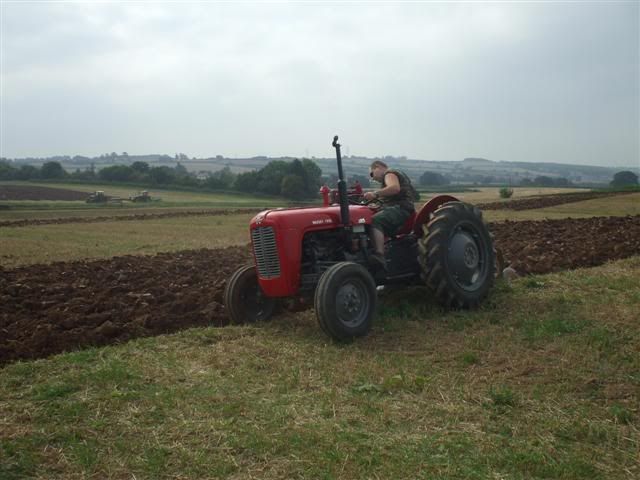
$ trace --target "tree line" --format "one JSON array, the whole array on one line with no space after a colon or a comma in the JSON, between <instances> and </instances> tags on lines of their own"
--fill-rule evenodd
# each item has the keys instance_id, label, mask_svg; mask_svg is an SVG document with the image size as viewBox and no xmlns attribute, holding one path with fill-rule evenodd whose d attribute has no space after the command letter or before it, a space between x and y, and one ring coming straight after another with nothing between
<instances>
[{"instance_id":1,"label":"tree line","mask_svg":"<svg viewBox=\"0 0 640 480\"><path fill-rule=\"evenodd\" d=\"M188 171L179 161L173 166L153 166L143 161L136 161L129 165L122 164L114 165L97 170L93 165L83 170L78 169L69 174L58 161L47 161L41 167L25 164L16 167L7 159L0 159L0 180L61 180L66 179L83 182L113 182L134 183L151 187L158 186L180 186L216 190L224 190L280 196L294 200L316 198L319 187L324 183L334 188L337 182L337 175L330 173L327 177L322 177L322 171L316 163L308 159L295 159L291 161L273 160L261 169L235 174L228 166L204 176L198 176ZM532 179L524 178L518 182L518 186L566 187L572 185L570 181L562 177L538 176ZM442 186L451 184L451 178L436 172L425 171L418 180L421 186ZM638 185L638 176L629 170L616 173L610 183L611 187L620 187ZM363 175L350 175L348 180L350 184L357 180L364 188L369 187L369 178ZM488 183L495 183L495 177L486 178Z\"/></svg>"},{"instance_id":2,"label":"tree line","mask_svg":"<svg viewBox=\"0 0 640 480\"><path fill-rule=\"evenodd\" d=\"M217 190L233 190L241 192L283 196L288 199L299 200L316 197L322 181L322 171L313 161L306 159L295 159L289 162L280 160L272 161L259 170L236 174L232 172L228 166L205 177L199 177L189 171L179 162L174 166L150 166L147 162L137 161L129 165L115 165L96 170L93 165L85 170L77 170L69 174L58 161L45 162L40 168L29 164L16 167L6 160L0 160L0 180L70 180L92 182L96 181L133 183L150 186L179 186Z\"/></svg>"}]
</instances>

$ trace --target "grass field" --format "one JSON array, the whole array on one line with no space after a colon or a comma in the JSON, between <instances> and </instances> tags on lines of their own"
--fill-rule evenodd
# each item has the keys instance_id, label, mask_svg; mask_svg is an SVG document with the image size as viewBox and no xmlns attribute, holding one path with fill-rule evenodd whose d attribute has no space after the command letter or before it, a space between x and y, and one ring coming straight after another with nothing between
<instances>
[{"instance_id":1,"label":"grass field","mask_svg":"<svg viewBox=\"0 0 640 480\"><path fill-rule=\"evenodd\" d=\"M138 340L119 346L70 353L38 361L16 363L0 369L0 478L245 478L604 479L632 479L640 477L640 442L638 396L640 392L640 336L638 325L640 306L640 258L634 258L593 269L517 280L511 287L501 283L489 302L477 312L445 313L427 300L421 290L391 293L383 299L372 335L350 345L334 345L323 336L310 313L278 316L273 322L247 327L193 329L176 335Z\"/></svg>"},{"instance_id":2,"label":"grass field","mask_svg":"<svg viewBox=\"0 0 640 480\"><path fill-rule=\"evenodd\" d=\"M144 254L202 248L212 248L249 243L249 222L253 214L230 215L168 218L155 220L133 221L109 221L94 223L81 223L50 225L0 229L0 241L2 248L0 255L0 265L7 267L29 264L49 263L53 261L106 258L119 255L134 254Z\"/></svg>"}]
</instances>

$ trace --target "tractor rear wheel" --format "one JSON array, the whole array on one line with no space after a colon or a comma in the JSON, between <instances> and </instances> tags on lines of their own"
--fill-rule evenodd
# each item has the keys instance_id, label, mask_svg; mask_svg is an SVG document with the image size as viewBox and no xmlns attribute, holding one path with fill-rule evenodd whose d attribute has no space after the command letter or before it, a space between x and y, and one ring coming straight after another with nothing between
<instances>
[{"instance_id":1,"label":"tractor rear wheel","mask_svg":"<svg viewBox=\"0 0 640 480\"><path fill-rule=\"evenodd\" d=\"M247 265L236 270L227 283L224 294L224 303L227 311L232 323L250 323L267 320L271 317L275 309L277 300L274 298L265 296L258 283L255 266Z\"/></svg>"},{"instance_id":2,"label":"tractor rear wheel","mask_svg":"<svg viewBox=\"0 0 640 480\"><path fill-rule=\"evenodd\" d=\"M422 271L422 278L435 295L440 304L448 308L475 308L486 297L493 284L495 275L495 253L490 233L482 218L482 214L477 207L461 202L449 202L434 212L432 218L423 228L424 234L419 241L419 259Z\"/></svg>"},{"instance_id":3,"label":"tractor rear wheel","mask_svg":"<svg viewBox=\"0 0 640 480\"><path fill-rule=\"evenodd\" d=\"M315 292L314 303L317 318L322 330L337 341L348 341L354 338L364 336L371 330L376 303L376 285L372 276L363 266L352 262L340 262L332 266L324 272L320 279Z\"/></svg>"}]
</instances>

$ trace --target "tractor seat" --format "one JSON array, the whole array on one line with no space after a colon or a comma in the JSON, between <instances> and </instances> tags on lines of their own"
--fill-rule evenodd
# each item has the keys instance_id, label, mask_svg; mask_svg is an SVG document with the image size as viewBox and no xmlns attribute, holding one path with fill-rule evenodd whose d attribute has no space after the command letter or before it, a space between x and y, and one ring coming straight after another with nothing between
<instances>
[{"instance_id":1,"label":"tractor seat","mask_svg":"<svg viewBox=\"0 0 640 480\"><path fill-rule=\"evenodd\" d=\"M414 223L416 216L416 212L414 211L399 230L396 234L396 236L404 235L408 234L412 232Z\"/></svg>"}]
</instances>

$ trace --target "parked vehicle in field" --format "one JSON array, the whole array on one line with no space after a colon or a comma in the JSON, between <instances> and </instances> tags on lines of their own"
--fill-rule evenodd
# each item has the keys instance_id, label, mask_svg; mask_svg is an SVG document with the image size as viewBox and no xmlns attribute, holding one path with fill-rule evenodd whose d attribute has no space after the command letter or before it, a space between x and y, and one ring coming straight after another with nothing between
<instances>
[{"instance_id":1,"label":"parked vehicle in field","mask_svg":"<svg viewBox=\"0 0 640 480\"><path fill-rule=\"evenodd\" d=\"M106 195L104 191L97 191L90 193L88 198L86 199L86 203L106 203L109 201L109 197Z\"/></svg>"},{"instance_id":2,"label":"parked vehicle in field","mask_svg":"<svg viewBox=\"0 0 640 480\"><path fill-rule=\"evenodd\" d=\"M386 268L378 268L368 260L373 253L370 238L372 219L380 205L375 202L365 203L361 196L347 190L342 167L340 147L337 135L332 142L336 152L339 179L337 192L322 187L323 207L269 209L259 213L249 222L254 264L241 267L229 278L223 299L230 318L235 322L251 322L268 319L274 312L280 300L313 301L318 321L324 333L340 342L363 336L370 331L376 307L377 287L383 285L426 285L441 304L451 308L474 308L485 298L493 285L495 273L495 254L491 237L478 208L447 195L439 195L430 200L408 219L398 234L385 240Z\"/></svg>"},{"instance_id":3,"label":"parked vehicle in field","mask_svg":"<svg viewBox=\"0 0 640 480\"><path fill-rule=\"evenodd\" d=\"M136 194L129 197L129 200L136 203L148 202L152 200L152 198L149 193L148 191L141 191Z\"/></svg>"}]
</instances>

